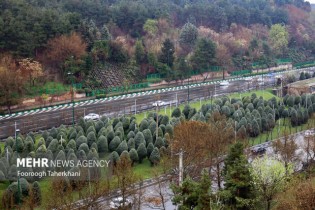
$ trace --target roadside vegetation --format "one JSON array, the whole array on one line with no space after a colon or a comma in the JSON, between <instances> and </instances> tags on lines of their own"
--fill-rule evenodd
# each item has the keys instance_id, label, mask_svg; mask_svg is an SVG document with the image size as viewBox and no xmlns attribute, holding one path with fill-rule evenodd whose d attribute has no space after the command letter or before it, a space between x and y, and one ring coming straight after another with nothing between
<instances>
[{"instance_id":1,"label":"roadside vegetation","mask_svg":"<svg viewBox=\"0 0 315 210\"><path fill-rule=\"evenodd\" d=\"M214 174L211 180L216 182L219 188L225 189L222 184L223 179L221 170L218 166L223 161L220 157L228 152L228 147L236 141L243 142L245 146L256 144L271 140L285 134L284 130L293 132L305 128L310 128L313 122L312 118L314 111L315 95L286 96L281 100L275 97L262 98L272 94L268 91L259 91L249 94L242 94L242 99L225 96L201 103L197 102L172 109L171 113L167 109L167 115L164 115L165 110L160 110L159 115L153 112L147 113L145 118L133 117L124 116L119 118L110 119L104 116L98 121L86 121L81 118L76 126L68 128L63 126L45 131L39 135L31 133L24 136L19 135L16 140L10 136L2 147L2 156L0 163L1 187L8 189L2 191L3 201L2 205L10 208L16 205L24 199L30 198L33 184L40 186L42 199L51 198L51 187L55 188L54 184L59 185L55 178L26 177L22 178L25 188L25 194L18 199L16 170L36 171L37 169L16 168L16 157L44 157L50 160L110 160L110 167L106 169L91 169L90 183L85 176L81 177L83 183L69 179L62 181L70 190L63 192L70 196L68 201L70 206L75 200L90 196L90 192L84 192L90 187L91 183L98 192L96 197L106 195L111 189L125 187L117 183L117 174L122 173L116 168L122 158L122 164L128 164L118 169L124 171L130 163L130 173L136 182L148 178L153 178L162 173L169 173L172 168L177 165L177 158L172 157L172 153L177 153L185 147L185 141L190 141L187 146L184 164L186 164L185 177L199 177L202 168L212 166L218 169ZM106 180L110 181L103 184L104 189L100 190L95 185L100 180ZM58 171L80 170L76 168L54 168ZM189 154L188 150L195 148ZM75 187L78 183L82 187ZM203 147L203 152L198 150Z\"/></svg>"}]
</instances>

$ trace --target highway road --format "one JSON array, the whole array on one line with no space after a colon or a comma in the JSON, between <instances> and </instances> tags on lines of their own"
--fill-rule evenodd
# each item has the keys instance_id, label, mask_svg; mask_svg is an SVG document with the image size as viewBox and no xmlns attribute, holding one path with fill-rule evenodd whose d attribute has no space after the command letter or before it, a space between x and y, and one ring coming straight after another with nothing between
<instances>
[{"instance_id":1,"label":"highway road","mask_svg":"<svg viewBox=\"0 0 315 210\"><path fill-rule=\"evenodd\" d=\"M74 117L75 121L89 113L97 113L101 115L114 116L118 116L153 109L152 103L158 100L162 100L166 102L166 106L170 106L174 107L178 104L187 102L189 94L189 100L191 101L213 97L224 94L245 91L249 89L259 89L273 86L275 81L271 78L259 76L259 78L263 78L264 82L258 82L253 79L253 82L240 78L230 79L230 84L227 86L220 86L218 82L210 82L186 85L181 86L148 91L111 97L74 103ZM72 103L61 106L58 106L35 110L30 112L21 112L17 114L11 115L0 116L0 139L3 139L9 136L14 136L15 126L15 122L22 133L34 132L60 126L61 124L68 125L72 123ZM297 73L302 69L292 71L290 72Z\"/></svg>"}]
</instances>

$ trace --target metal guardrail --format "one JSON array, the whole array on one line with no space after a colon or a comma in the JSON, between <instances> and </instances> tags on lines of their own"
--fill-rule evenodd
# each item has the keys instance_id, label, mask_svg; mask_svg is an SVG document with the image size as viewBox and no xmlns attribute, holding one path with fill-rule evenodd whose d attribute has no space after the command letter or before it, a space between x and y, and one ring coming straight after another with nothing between
<instances>
[{"instance_id":1,"label":"metal guardrail","mask_svg":"<svg viewBox=\"0 0 315 210\"><path fill-rule=\"evenodd\" d=\"M16 121L18 126L22 133L34 132L60 126L61 124L68 125L72 124L72 108L71 104L65 104L69 107L59 111L57 116L56 112L46 112L44 116L44 114L40 114L30 115L27 117L20 118L18 113L15 113L16 117L14 120L0 120L0 139L6 138L6 137L14 135L14 122ZM134 114L134 109L132 106L126 110L124 106L115 107L102 103L104 104L96 104L91 107L77 106L75 109L75 121L84 116L84 113L88 113L90 112L97 113L101 115L117 116L125 114ZM144 105L140 104L137 108L137 113L150 110L154 107L150 105ZM213 84L217 84L221 81L216 81L214 82L209 82L190 84L189 86L192 88L196 86L208 85ZM158 89L154 94L165 92L173 88L164 88L162 89ZM294 69L287 71L288 73L303 70L309 70L312 68L306 68L304 69ZM231 78L226 81L232 81L243 78ZM188 86L187 85L183 85L182 88L187 90ZM181 100L178 104L187 102L187 100ZM28 111L24 112L19 112L28 114L33 111ZM232 92L226 92L225 94L233 93L239 91L234 91ZM191 95L190 101L196 99ZM96 100L88 100L92 102ZM201 97L197 97L198 100ZM43 110L48 108L43 108Z\"/></svg>"}]
</instances>

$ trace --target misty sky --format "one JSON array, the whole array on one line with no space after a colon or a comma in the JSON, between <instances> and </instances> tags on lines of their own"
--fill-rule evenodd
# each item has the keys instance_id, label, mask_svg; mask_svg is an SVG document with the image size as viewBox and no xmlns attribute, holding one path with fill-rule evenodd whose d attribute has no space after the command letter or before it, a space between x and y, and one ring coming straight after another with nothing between
<instances>
[{"instance_id":1,"label":"misty sky","mask_svg":"<svg viewBox=\"0 0 315 210\"><path fill-rule=\"evenodd\" d=\"M306 0L312 4L315 4L315 0Z\"/></svg>"}]
</instances>

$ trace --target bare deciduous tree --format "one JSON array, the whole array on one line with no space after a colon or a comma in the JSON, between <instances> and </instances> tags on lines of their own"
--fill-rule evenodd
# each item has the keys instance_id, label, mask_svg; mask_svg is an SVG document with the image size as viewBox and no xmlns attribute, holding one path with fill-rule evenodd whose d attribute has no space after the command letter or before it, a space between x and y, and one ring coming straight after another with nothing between
<instances>
[{"instance_id":1,"label":"bare deciduous tree","mask_svg":"<svg viewBox=\"0 0 315 210\"><path fill-rule=\"evenodd\" d=\"M285 131L283 135L283 138L277 140L272 143L273 148L275 152L282 161L284 162L286 170L287 171L290 163L293 163L299 160L299 155L297 152L298 147L294 140L294 136L287 134L289 133Z\"/></svg>"}]
</instances>

